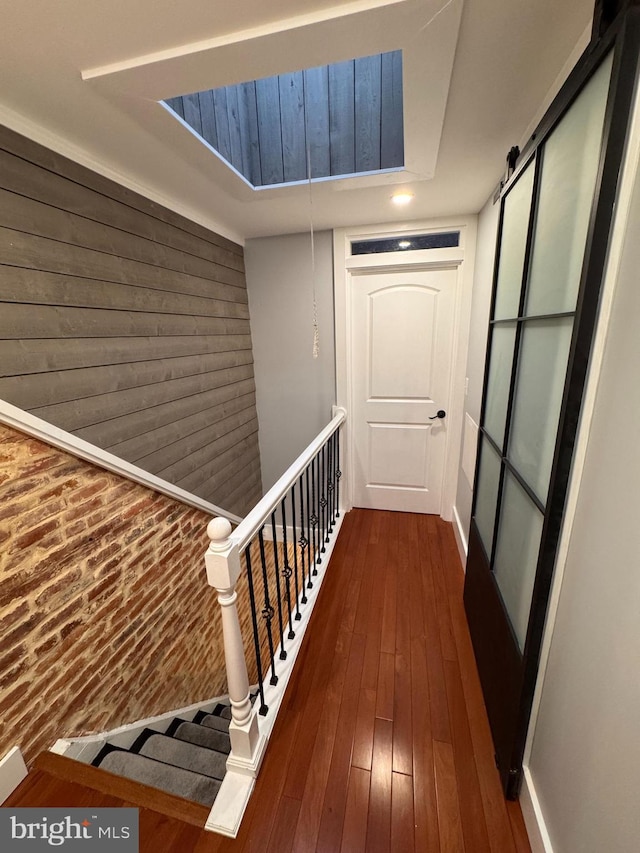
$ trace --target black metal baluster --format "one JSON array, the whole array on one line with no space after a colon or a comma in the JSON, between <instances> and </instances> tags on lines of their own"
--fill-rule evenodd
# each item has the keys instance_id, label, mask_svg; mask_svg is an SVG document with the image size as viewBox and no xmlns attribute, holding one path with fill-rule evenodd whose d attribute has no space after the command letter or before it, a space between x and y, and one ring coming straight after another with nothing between
<instances>
[{"instance_id":1,"label":"black metal baluster","mask_svg":"<svg viewBox=\"0 0 640 853\"><path fill-rule=\"evenodd\" d=\"M328 506L328 520L327 543L329 540L329 535L332 531L333 527L333 464L332 441L333 435L327 440L327 456L328 460L327 467L327 484Z\"/></svg>"},{"instance_id":2,"label":"black metal baluster","mask_svg":"<svg viewBox=\"0 0 640 853\"><path fill-rule=\"evenodd\" d=\"M296 598L296 620L301 620L301 615L299 609L299 589L298 566L297 546L296 537L296 523L295 500L295 483L291 486L292 519L292 541L294 560L294 574Z\"/></svg>"},{"instance_id":3,"label":"black metal baluster","mask_svg":"<svg viewBox=\"0 0 640 853\"><path fill-rule=\"evenodd\" d=\"M333 531L335 525L336 517L336 478L335 473L337 469L336 458L336 433L334 433L331 438L331 450L332 466L331 470L332 482L332 504L331 527Z\"/></svg>"},{"instance_id":4,"label":"black metal baluster","mask_svg":"<svg viewBox=\"0 0 640 853\"><path fill-rule=\"evenodd\" d=\"M263 684L263 677L256 608L255 595L253 581L250 550L251 546L250 543L245 549L245 555L250 602L254 645L256 659L258 682L258 687L261 705L259 712L262 716L266 715L269 707L265 704Z\"/></svg>"},{"instance_id":5,"label":"black metal baluster","mask_svg":"<svg viewBox=\"0 0 640 853\"><path fill-rule=\"evenodd\" d=\"M329 543L329 536L333 529L333 490L332 467L332 438L329 438L327 445L327 498L328 502L327 515L327 524L326 543Z\"/></svg>"},{"instance_id":6,"label":"black metal baluster","mask_svg":"<svg viewBox=\"0 0 640 853\"><path fill-rule=\"evenodd\" d=\"M305 569L305 554L306 542L304 530L304 506L303 483L303 477L301 474L298 480L300 503L300 537L298 541L298 546L300 547L301 551L300 557L302 566L302 592L301 603L307 604Z\"/></svg>"},{"instance_id":7,"label":"black metal baluster","mask_svg":"<svg viewBox=\"0 0 640 853\"><path fill-rule=\"evenodd\" d=\"M340 433L339 429L336 433L336 472L335 476L336 480L336 503L337 509L336 516L340 517L340 503L339 499L340 489L340 481L342 474L340 467Z\"/></svg>"},{"instance_id":8,"label":"black metal baluster","mask_svg":"<svg viewBox=\"0 0 640 853\"><path fill-rule=\"evenodd\" d=\"M314 457L311 462L311 480L312 494L311 507L312 511L310 520L312 528L312 542L314 561L313 574L317 576L317 565L320 561L318 550L318 540L317 533L318 517L317 512L318 506L316 500L316 463L317 457Z\"/></svg>"},{"instance_id":9,"label":"black metal baluster","mask_svg":"<svg viewBox=\"0 0 640 853\"><path fill-rule=\"evenodd\" d=\"M327 507L326 490L326 465L325 446L323 445L321 452L321 496L320 500L321 512L321 525L320 530L321 552L325 553L326 508Z\"/></svg>"},{"instance_id":10,"label":"black metal baluster","mask_svg":"<svg viewBox=\"0 0 640 853\"><path fill-rule=\"evenodd\" d=\"M311 516L312 510L310 498L309 465L305 470L306 500L306 539L307 557L308 579L308 588L313 589L312 575L311 554L312 539L311 528Z\"/></svg>"},{"instance_id":11,"label":"black metal baluster","mask_svg":"<svg viewBox=\"0 0 640 853\"><path fill-rule=\"evenodd\" d=\"M258 534L260 555L262 571L264 605L261 614L266 624L267 636L272 674L270 680L270 685L275 685L279 682L275 670L275 660L273 640L271 624L275 611L270 602L269 588L265 552L264 543L263 528L261 528Z\"/></svg>"},{"instance_id":12,"label":"black metal baluster","mask_svg":"<svg viewBox=\"0 0 640 853\"><path fill-rule=\"evenodd\" d=\"M321 517L322 519L321 506L321 450L319 450L316 459L317 487L317 516L318 520L317 539L317 562L320 566L322 562L321 550L322 536Z\"/></svg>"},{"instance_id":13,"label":"black metal baluster","mask_svg":"<svg viewBox=\"0 0 640 853\"><path fill-rule=\"evenodd\" d=\"M335 525L336 517L336 509L335 472L336 468L335 453L335 432L331 438L332 467L331 471L332 481L332 530Z\"/></svg>"},{"instance_id":14,"label":"black metal baluster","mask_svg":"<svg viewBox=\"0 0 640 853\"><path fill-rule=\"evenodd\" d=\"M284 564L282 572L286 580L286 590L289 628L288 639L291 640L295 638L295 633L293 629L292 618L291 593L290 586L290 579L293 572L290 566L288 550L286 522L286 497L282 497L281 505L283 538L283 560ZM297 600L296 602L296 610L297 608Z\"/></svg>"},{"instance_id":15,"label":"black metal baluster","mask_svg":"<svg viewBox=\"0 0 640 853\"><path fill-rule=\"evenodd\" d=\"M274 557L276 585L278 620L279 625L281 650L279 656L280 660L286 660L287 654L284 648L284 635L282 611L282 596L280 578L280 572L278 552L278 546L276 530L275 509L271 514L271 523L273 547Z\"/></svg>"}]
</instances>

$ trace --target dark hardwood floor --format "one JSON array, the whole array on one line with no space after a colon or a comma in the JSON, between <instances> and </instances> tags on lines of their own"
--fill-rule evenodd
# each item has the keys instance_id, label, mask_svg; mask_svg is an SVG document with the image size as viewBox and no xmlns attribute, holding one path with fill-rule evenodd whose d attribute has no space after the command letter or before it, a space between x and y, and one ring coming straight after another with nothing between
<instances>
[{"instance_id":1,"label":"dark hardwood floor","mask_svg":"<svg viewBox=\"0 0 640 853\"><path fill-rule=\"evenodd\" d=\"M347 515L250 803L236 840L226 839L148 808L140 808L141 851L289 853L358 853L458 853L528 853L530 849L518 803L505 803L494 763L492 743L462 605L463 575L451 526L434 516L355 510ZM128 801L53 777L44 769L36 769L7 803L14 805L123 805Z\"/></svg>"}]
</instances>

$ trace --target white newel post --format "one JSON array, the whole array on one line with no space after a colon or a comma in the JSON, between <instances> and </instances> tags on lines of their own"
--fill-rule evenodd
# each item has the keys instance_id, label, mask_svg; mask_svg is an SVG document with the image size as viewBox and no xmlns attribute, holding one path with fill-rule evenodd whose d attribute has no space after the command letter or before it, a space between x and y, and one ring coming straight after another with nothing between
<instances>
[{"instance_id":1,"label":"white newel post","mask_svg":"<svg viewBox=\"0 0 640 853\"><path fill-rule=\"evenodd\" d=\"M229 538L232 530L230 522L224 518L217 517L210 522L207 528L210 544L205 556L206 571L209 584L216 589L220 606L228 687L232 718L229 729L231 744L231 752L227 765L241 772L256 775L264 751L265 739L259 735L257 713L251 705L248 675L236 603L237 595L235 588L241 569L239 549Z\"/></svg>"}]
</instances>

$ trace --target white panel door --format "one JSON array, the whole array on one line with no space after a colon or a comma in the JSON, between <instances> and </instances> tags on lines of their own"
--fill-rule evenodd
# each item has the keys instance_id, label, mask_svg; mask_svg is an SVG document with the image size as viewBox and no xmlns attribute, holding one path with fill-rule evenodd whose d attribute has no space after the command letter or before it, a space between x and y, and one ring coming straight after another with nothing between
<instances>
[{"instance_id":1,"label":"white panel door","mask_svg":"<svg viewBox=\"0 0 640 853\"><path fill-rule=\"evenodd\" d=\"M454 309L457 273L454 269L351 275L351 362L353 425L353 461L354 505L360 507L439 514L445 461L447 418L437 418L438 410L447 410L449 401Z\"/></svg>"}]
</instances>

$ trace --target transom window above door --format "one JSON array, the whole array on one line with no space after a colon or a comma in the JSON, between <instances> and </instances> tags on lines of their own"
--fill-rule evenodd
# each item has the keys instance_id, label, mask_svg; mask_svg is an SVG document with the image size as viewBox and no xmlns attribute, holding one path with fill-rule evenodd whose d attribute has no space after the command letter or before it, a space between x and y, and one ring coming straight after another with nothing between
<instances>
[{"instance_id":1,"label":"transom window above door","mask_svg":"<svg viewBox=\"0 0 640 853\"><path fill-rule=\"evenodd\" d=\"M448 231L446 232L437 232L426 234L414 234L363 240L355 240L351 242L351 252L353 256L357 255L376 254L390 252L404 252L431 249L454 248L460 246L460 231Z\"/></svg>"}]
</instances>

